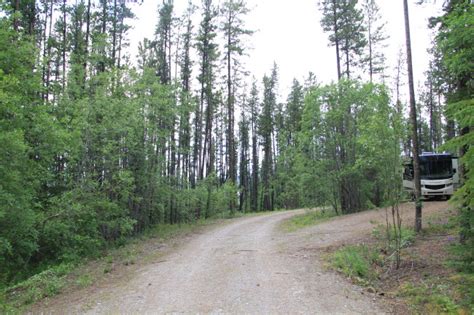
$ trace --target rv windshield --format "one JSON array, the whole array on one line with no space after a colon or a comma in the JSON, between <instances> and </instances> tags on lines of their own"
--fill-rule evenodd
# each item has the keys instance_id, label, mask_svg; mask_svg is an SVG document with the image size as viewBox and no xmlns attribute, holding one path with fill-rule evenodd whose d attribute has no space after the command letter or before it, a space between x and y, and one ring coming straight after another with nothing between
<instances>
[{"instance_id":1,"label":"rv windshield","mask_svg":"<svg viewBox=\"0 0 474 315\"><path fill-rule=\"evenodd\" d=\"M451 156L420 156L420 165L421 179L444 179L449 178L453 176L452 163Z\"/></svg>"}]
</instances>

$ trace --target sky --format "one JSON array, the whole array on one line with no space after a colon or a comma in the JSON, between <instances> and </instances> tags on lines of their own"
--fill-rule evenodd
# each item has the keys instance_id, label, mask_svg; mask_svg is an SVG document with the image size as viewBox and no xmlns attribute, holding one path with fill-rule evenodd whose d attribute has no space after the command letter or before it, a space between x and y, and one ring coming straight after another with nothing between
<instances>
[{"instance_id":1,"label":"sky","mask_svg":"<svg viewBox=\"0 0 474 315\"><path fill-rule=\"evenodd\" d=\"M251 10L246 19L247 28L257 31L245 41L249 45L248 56L245 61L248 70L260 81L265 73L269 74L275 61L279 67L279 87L285 96L291 85L293 78L303 81L310 71L315 74L318 82L329 83L337 79L335 49L329 46L328 33L324 33L320 25L321 13L318 8L318 0L247 0L247 5ZM429 17L441 15L442 1L433 1L429 4L416 5L414 0L409 0L410 20L414 74L414 80L416 87L423 83L429 60L427 50L433 37L432 32L427 26ZM405 53L405 33L402 0L378 0L377 3L381 9L382 19L387 22L386 31L390 38L387 42L388 46L385 51L387 59L388 74L393 75L398 53L402 48ZM137 18L131 22L133 29L129 32L130 44L130 53L133 59L137 52L136 48L143 37L152 38L157 20L157 6L162 1L154 0L144 0L144 4L131 6ZM187 8L187 0L175 0L175 11L178 16ZM195 29L197 32L200 19L197 12ZM196 0L195 4L200 5L200 0Z\"/></svg>"}]
</instances>

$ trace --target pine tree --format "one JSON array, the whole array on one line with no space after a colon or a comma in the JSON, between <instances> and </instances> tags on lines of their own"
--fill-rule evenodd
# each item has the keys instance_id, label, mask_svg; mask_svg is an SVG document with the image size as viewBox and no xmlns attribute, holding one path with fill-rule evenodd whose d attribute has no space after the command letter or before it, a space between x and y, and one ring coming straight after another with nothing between
<instances>
[{"instance_id":1,"label":"pine tree","mask_svg":"<svg viewBox=\"0 0 474 315\"><path fill-rule=\"evenodd\" d=\"M249 118L250 120L252 139L252 168L251 191L251 209L256 212L259 208L258 198L259 178L259 147L258 118L260 114L260 109L258 95L257 85L255 79L252 83L248 105L250 116Z\"/></svg>"},{"instance_id":2,"label":"pine tree","mask_svg":"<svg viewBox=\"0 0 474 315\"><path fill-rule=\"evenodd\" d=\"M323 16L321 20L321 24L325 32L330 32L329 39L330 43L335 46L336 50L337 70L339 80L344 74L349 79L351 72L351 67L358 66L361 60L362 51L366 44L366 39L364 34L365 30L363 23L363 15L361 10L356 7L358 0L323 0L321 3L321 9Z\"/></svg>"},{"instance_id":3,"label":"pine tree","mask_svg":"<svg viewBox=\"0 0 474 315\"><path fill-rule=\"evenodd\" d=\"M439 25L439 32L436 37L437 46L441 54L440 60L444 69L443 81L447 83L449 87L445 94L447 105L448 126L452 127L457 122L460 128L460 134L449 142L454 150L459 150L461 165L459 174L462 186L455 194L456 205L459 210L460 234L460 241L465 247L465 252L462 256L463 264L466 269L471 268L474 258L473 252L474 244L474 231L473 233L474 211L472 205L474 186L472 145L473 141L472 120L474 108L472 98L473 93L472 76L473 70L472 61L474 57L473 30L474 20L473 22L474 11L471 1L465 0L452 0L446 2L443 16L438 19ZM448 138L455 136L453 127L448 133Z\"/></svg>"},{"instance_id":4,"label":"pine tree","mask_svg":"<svg viewBox=\"0 0 474 315\"><path fill-rule=\"evenodd\" d=\"M416 204L415 215L415 231L420 233L422 226L422 215L421 192L421 184L420 175L419 156L418 133L417 115L415 95L414 91L413 72L411 49L411 43L409 21L408 2L404 0L403 4L404 6L405 33L406 37L406 53L407 57L408 79L410 102L410 120L412 131L413 168L414 166L415 200Z\"/></svg>"},{"instance_id":5,"label":"pine tree","mask_svg":"<svg viewBox=\"0 0 474 315\"><path fill-rule=\"evenodd\" d=\"M239 123L239 134L240 152L239 183L240 195L239 206L239 210L246 212L249 208L250 179L249 164L250 159L249 154L249 122L246 116L245 111L242 111L241 119Z\"/></svg>"},{"instance_id":6,"label":"pine tree","mask_svg":"<svg viewBox=\"0 0 474 315\"><path fill-rule=\"evenodd\" d=\"M370 81L372 83L374 75L381 74L381 79L383 82L383 73L385 69L386 58L383 51L386 46L384 43L389 37L384 33L385 23L380 22L380 10L375 0L365 0L363 6L365 21L365 28L367 32L367 51L368 49L366 60L363 62L368 65Z\"/></svg>"},{"instance_id":7,"label":"pine tree","mask_svg":"<svg viewBox=\"0 0 474 315\"><path fill-rule=\"evenodd\" d=\"M200 72L198 78L200 85L200 105L196 112L195 119L196 124L195 129L194 169L198 168L198 179L202 179L212 173L215 167L215 153L214 155L215 145L213 135L214 118L216 107L216 102L214 92L215 86L215 64L218 57L218 46L215 42L216 35L216 27L215 20L217 16L217 11L213 5L211 0L204 0L202 4L203 18L201 22L198 36L196 40L196 46L200 60ZM201 139L202 130L202 118L205 121L203 142ZM209 207L209 199L207 204Z\"/></svg>"},{"instance_id":8,"label":"pine tree","mask_svg":"<svg viewBox=\"0 0 474 315\"><path fill-rule=\"evenodd\" d=\"M155 35L157 37L154 44L155 45L157 60L157 70L156 68L157 75L160 79L162 84L169 84L171 81L171 53L172 37L173 7L173 0L166 0L160 5L158 14L159 18L158 24L156 28Z\"/></svg>"},{"instance_id":9,"label":"pine tree","mask_svg":"<svg viewBox=\"0 0 474 315\"><path fill-rule=\"evenodd\" d=\"M192 16L194 9L193 5L190 2L185 16L186 30L182 37L182 51L180 57L180 72L181 86L180 105L179 128L178 170L181 172L181 186L183 186L185 182L193 182L193 177L190 169L191 167L191 127L190 118L192 109L195 104L191 94L191 82L192 66L193 64L191 58L192 36L193 29Z\"/></svg>"},{"instance_id":10,"label":"pine tree","mask_svg":"<svg viewBox=\"0 0 474 315\"><path fill-rule=\"evenodd\" d=\"M269 77L265 75L263 79L263 101L261 114L259 120L259 133L262 139L263 158L262 165L262 204L261 208L264 210L274 210L273 205L274 193L272 185L272 179L274 168L273 153L274 147L273 143L274 121L274 112L277 105L276 102L277 67L275 64L272 70L271 76Z\"/></svg>"},{"instance_id":11,"label":"pine tree","mask_svg":"<svg viewBox=\"0 0 474 315\"><path fill-rule=\"evenodd\" d=\"M225 39L224 51L226 67L227 103L227 122L226 139L228 176L232 184L236 185L237 171L237 158L234 131L234 118L236 91L238 87L239 77L242 73L241 65L239 58L245 53L245 47L242 41L243 36L252 34L253 31L245 30L243 18L249 11L246 7L245 1L241 0L227 0L222 4L221 13L224 20L220 28L224 35ZM232 212L235 206L232 200L229 206Z\"/></svg>"}]
</instances>

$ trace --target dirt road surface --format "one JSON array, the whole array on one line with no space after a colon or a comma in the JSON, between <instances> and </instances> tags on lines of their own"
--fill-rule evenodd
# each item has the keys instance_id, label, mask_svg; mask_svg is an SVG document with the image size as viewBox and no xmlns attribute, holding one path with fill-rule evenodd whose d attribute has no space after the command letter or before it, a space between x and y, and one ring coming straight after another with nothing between
<instances>
[{"instance_id":1,"label":"dirt road surface","mask_svg":"<svg viewBox=\"0 0 474 315\"><path fill-rule=\"evenodd\" d=\"M141 267L128 280L96 288L86 296L68 300L67 296L58 298L58 303L53 300L47 305L32 312L59 313L195 313L310 314L319 313L330 314L350 313L377 314L391 312L382 300L349 282L338 274L326 270L321 259L321 249L366 236L374 226L374 221L385 222L385 210L371 211L342 217L291 233L284 232L278 227L282 221L303 211L278 212L260 216L239 218L226 225L217 227L194 237L157 261ZM445 202L425 203L424 214L428 216L447 207ZM412 220L413 205L404 206L406 220Z\"/></svg>"}]
</instances>

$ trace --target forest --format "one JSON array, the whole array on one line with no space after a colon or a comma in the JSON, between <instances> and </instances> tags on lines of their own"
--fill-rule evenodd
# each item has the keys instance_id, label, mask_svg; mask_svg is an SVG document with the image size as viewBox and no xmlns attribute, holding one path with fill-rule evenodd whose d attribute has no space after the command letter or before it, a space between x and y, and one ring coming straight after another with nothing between
<instances>
[{"instance_id":1,"label":"forest","mask_svg":"<svg viewBox=\"0 0 474 315\"><path fill-rule=\"evenodd\" d=\"M315 9L323 13L320 23L336 56L338 81L322 85L311 72L303 83L295 79L285 101L278 100L279 69L277 64L264 76L247 83L252 71L243 65L250 52L245 44L255 31L246 27L245 18L250 10L244 0L192 1L183 15L176 14L172 0L157 1L158 18L154 37L141 41L136 58L127 54L129 24L134 15L129 2L117 0L0 0L0 282L0 286L18 282L52 265L99 254L105 248L116 245L152 226L163 223L175 224L240 213L310 207L329 207L342 215L382 206L403 198L401 190L402 157L411 155L413 144L411 121L415 120L420 151L449 151L461 157L461 177L463 184L451 202L457 211L461 242L466 246L465 259L472 269L474 241L474 181L471 170L474 162L473 137L474 12L470 0L445 0L443 14L429 20L435 36L429 53L430 65L416 99L416 115L407 118L404 86L407 62L405 52L401 52L395 75L395 86L389 86L384 43L389 39L376 0L315 1Z\"/></svg>"}]
</instances>

